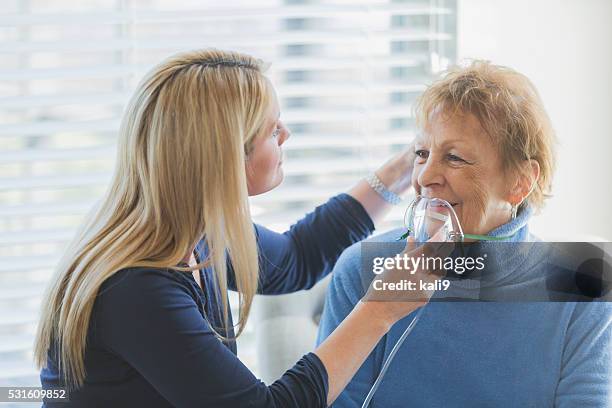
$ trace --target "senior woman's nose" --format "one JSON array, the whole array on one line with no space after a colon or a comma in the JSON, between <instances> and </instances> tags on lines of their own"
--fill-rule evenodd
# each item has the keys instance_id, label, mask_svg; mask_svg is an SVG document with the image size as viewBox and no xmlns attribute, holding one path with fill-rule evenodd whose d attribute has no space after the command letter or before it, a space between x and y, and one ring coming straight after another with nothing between
<instances>
[{"instance_id":1,"label":"senior woman's nose","mask_svg":"<svg viewBox=\"0 0 612 408\"><path fill-rule=\"evenodd\" d=\"M444 176L442 167L434 160L430 157L421 165L414 170L418 172L417 179L418 184L422 187L428 187L436 185L444 185Z\"/></svg>"}]
</instances>

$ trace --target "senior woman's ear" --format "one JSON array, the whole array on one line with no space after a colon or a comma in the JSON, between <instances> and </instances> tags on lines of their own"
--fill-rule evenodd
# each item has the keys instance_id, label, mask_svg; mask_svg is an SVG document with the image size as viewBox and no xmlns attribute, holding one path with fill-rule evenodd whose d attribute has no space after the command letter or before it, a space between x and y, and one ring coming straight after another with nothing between
<instances>
[{"instance_id":1,"label":"senior woman's ear","mask_svg":"<svg viewBox=\"0 0 612 408\"><path fill-rule=\"evenodd\" d=\"M540 165L536 160L530 159L525 161L524 166L517 172L518 174L514 185L510 192L508 200L512 206L518 206L527 198L536 187L540 174Z\"/></svg>"}]
</instances>

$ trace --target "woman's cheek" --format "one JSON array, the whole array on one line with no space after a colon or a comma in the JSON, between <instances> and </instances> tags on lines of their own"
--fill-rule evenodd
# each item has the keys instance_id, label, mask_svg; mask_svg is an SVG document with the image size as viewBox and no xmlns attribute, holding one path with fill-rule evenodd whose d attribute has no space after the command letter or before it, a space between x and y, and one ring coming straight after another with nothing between
<instances>
[{"instance_id":1,"label":"woman's cheek","mask_svg":"<svg viewBox=\"0 0 612 408\"><path fill-rule=\"evenodd\" d=\"M460 195L463 203L462 207L462 218L461 222L468 233L478 233L480 226L485 223L486 211L489 195L483 172L476 168L464 168L457 176L461 181L461 186L454 190Z\"/></svg>"}]
</instances>

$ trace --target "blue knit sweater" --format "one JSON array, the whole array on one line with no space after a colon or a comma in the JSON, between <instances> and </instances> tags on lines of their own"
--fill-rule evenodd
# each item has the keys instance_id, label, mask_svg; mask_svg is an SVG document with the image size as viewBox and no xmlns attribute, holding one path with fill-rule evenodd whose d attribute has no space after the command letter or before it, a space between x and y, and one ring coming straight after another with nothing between
<instances>
[{"instance_id":1,"label":"blue knit sweater","mask_svg":"<svg viewBox=\"0 0 612 408\"><path fill-rule=\"evenodd\" d=\"M419 321L398 352L371 403L370 407L539 407L612 407L612 303L600 302L587 303L565 302L433 302L427 305ZM359 243L351 246L342 255L335 266L321 322L318 343L322 342L342 321L364 294L363 276L359 276L361 251ZM333 407L360 407L392 348L414 316L410 315L397 323L379 343L336 402ZM533 276L546 275L535 259L518 251L497 256L506 261L500 271L507 276L516 276L527 271ZM535 239L529 232L527 224L532 212L527 208L514 220L490 232L494 236L512 236L511 241L530 241ZM395 230L373 238L374 242L394 241L403 231Z\"/></svg>"}]
</instances>

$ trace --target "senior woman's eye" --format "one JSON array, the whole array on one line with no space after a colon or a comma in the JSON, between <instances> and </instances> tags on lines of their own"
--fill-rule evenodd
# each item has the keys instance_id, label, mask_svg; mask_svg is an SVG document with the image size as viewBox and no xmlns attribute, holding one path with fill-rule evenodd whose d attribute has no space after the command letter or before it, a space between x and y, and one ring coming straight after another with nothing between
<instances>
[{"instance_id":1,"label":"senior woman's eye","mask_svg":"<svg viewBox=\"0 0 612 408\"><path fill-rule=\"evenodd\" d=\"M453 162L460 163L467 163L467 161L456 155L452 154L448 154L447 156L448 160Z\"/></svg>"},{"instance_id":2,"label":"senior woman's eye","mask_svg":"<svg viewBox=\"0 0 612 408\"><path fill-rule=\"evenodd\" d=\"M427 150L419 149L415 151L415 155L416 154L418 158L425 159L429 158L428 157L429 153Z\"/></svg>"}]
</instances>

